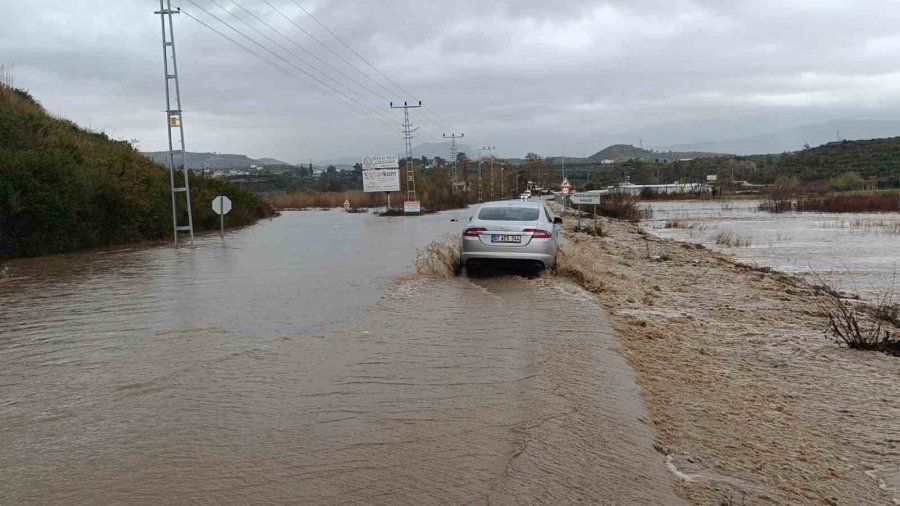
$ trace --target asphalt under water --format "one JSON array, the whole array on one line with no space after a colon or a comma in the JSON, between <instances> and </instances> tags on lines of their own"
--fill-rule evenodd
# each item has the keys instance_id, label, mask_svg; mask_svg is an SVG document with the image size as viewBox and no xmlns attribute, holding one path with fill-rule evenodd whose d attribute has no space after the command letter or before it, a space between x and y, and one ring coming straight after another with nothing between
<instances>
[{"instance_id":1,"label":"asphalt under water","mask_svg":"<svg viewBox=\"0 0 900 506\"><path fill-rule=\"evenodd\" d=\"M98 252L14 262L0 292L0 503L388 503L392 504L573 502L678 504L663 458L652 449L653 436L634 379L601 308L589 294L556 279L509 276L439 280L397 276L410 272L416 248L461 228L451 217L467 218L465 211L418 218L389 219L332 212L294 213L235 233L223 244L215 237L204 238L195 250L156 248Z\"/></svg>"}]
</instances>

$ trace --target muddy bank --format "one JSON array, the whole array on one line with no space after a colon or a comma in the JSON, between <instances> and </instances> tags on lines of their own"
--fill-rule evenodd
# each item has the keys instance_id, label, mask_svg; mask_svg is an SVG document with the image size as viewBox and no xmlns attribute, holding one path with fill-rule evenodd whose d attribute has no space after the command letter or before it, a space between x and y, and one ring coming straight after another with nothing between
<instances>
[{"instance_id":1,"label":"muddy bank","mask_svg":"<svg viewBox=\"0 0 900 506\"><path fill-rule=\"evenodd\" d=\"M645 234L637 225L603 220L604 238L568 233L559 273L571 277L595 294L608 311L630 364L635 369L658 436L657 446L680 481L679 494L693 503L708 504L731 500L736 503L900 504L900 360L884 354L841 349L826 337L826 321L817 314L807 286L795 277L749 269L715 252Z\"/></svg>"}]
</instances>

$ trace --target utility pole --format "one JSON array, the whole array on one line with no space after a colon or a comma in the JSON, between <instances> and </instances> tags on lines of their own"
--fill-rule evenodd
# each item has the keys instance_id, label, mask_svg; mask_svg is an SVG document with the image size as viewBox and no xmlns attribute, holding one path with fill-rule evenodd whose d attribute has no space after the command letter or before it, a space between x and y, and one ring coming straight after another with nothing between
<instances>
[{"instance_id":1,"label":"utility pole","mask_svg":"<svg viewBox=\"0 0 900 506\"><path fill-rule=\"evenodd\" d=\"M489 171L490 177L490 199L493 200L495 199L494 190L494 183L493 162L493 158L492 151L496 149L495 146L488 146L486 147L482 147L480 151L488 151L489 155L489 161L490 167Z\"/></svg>"},{"instance_id":2,"label":"utility pole","mask_svg":"<svg viewBox=\"0 0 900 506\"><path fill-rule=\"evenodd\" d=\"M485 148L479 148L478 151L478 198L479 202L483 202L483 175L482 177L483 169L483 162L481 153Z\"/></svg>"},{"instance_id":3,"label":"utility pole","mask_svg":"<svg viewBox=\"0 0 900 506\"><path fill-rule=\"evenodd\" d=\"M415 188L414 169L412 157L412 141L414 132L420 127L412 128L409 117L409 109L423 107L420 100L417 105L408 105L406 101L402 106L393 106L392 102L389 104L392 109L404 109L404 120L403 129L406 151L407 165L406 163L407 177L407 201L416 201L417 197Z\"/></svg>"},{"instance_id":4,"label":"utility pole","mask_svg":"<svg viewBox=\"0 0 900 506\"><path fill-rule=\"evenodd\" d=\"M194 237L189 180L189 170L186 164L186 158L180 89L174 38L173 19L173 14L180 14L180 9L173 10L171 6L171 0L159 0L160 9L154 13L161 16L162 41L164 60L164 71L166 94L166 108L169 152L167 159L170 171L170 179L174 240L174 245L178 246L178 232L188 232L190 236L190 243L193 248ZM187 214L187 225L179 225L177 200L179 194L183 195ZM179 165L182 169L183 177L183 186L176 186L176 169ZM174 149L173 129L177 129L180 142L180 149ZM176 154L181 164L176 166Z\"/></svg>"},{"instance_id":5,"label":"utility pole","mask_svg":"<svg viewBox=\"0 0 900 506\"><path fill-rule=\"evenodd\" d=\"M451 154L452 158L451 163L451 179L454 185L453 190L456 191L458 180L458 174L459 174L457 158L458 154L456 139L464 137L464 133L458 134L452 133L449 137L445 132L442 137L446 139L451 139Z\"/></svg>"}]
</instances>

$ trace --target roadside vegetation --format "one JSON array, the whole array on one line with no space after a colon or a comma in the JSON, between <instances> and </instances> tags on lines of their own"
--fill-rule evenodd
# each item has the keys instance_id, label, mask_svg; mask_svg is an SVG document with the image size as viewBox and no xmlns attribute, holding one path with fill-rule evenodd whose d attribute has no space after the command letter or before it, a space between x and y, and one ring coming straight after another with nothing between
<instances>
[{"instance_id":1,"label":"roadside vegetation","mask_svg":"<svg viewBox=\"0 0 900 506\"><path fill-rule=\"evenodd\" d=\"M168 169L155 164L138 152L130 142L111 139L105 134L84 129L69 121L52 117L25 91L0 84L0 263L5 258L62 253L80 249L123 243L160 240L172 234L171 198ZM226 181L191 176L195 229L201 231L218 227L218 219L209 204L216 195L227 195L234 203L227 221L230 226L248 225L271 214L269 206L260 198Z\"/></svg>"},{"instance_id":2,"label":"roadside vegetation","mask_svg":"<svg viewBox=\"0 0 900 506\"><path fill-rule=\"evenodd\" d=\"M821 277L817 275L818 283L813 292L813 299L820 313L827 321L830 336L838 343L852 349L878 351L900 356L900 338L894 339L891 334L890 327L900 327L900 308L895 302L895 283L883 291L875 304L864 304L851 302L845 295L827 285Z\"/></svg>"},{"instance_id":3,"label":"roadside vegetation","mask_svg":"<svg viewBox=\"0 0 900 506\"><path fill-rule=\"evenodd\" d=\"M713 239L716 244L728 247L748 247L752 245L752 242L750 238L741 234L728 230L724 231L720 231L713 236Z\"/></svg>"},{"instance_id":4,"label":"roadside vegetation","mask_svg":"<svg viewBox=\"0 0 900 506\"><path fill-rule=\"evenodd\" d=\"M651 211L640 206L640 197L624 193L611 193L601 198L601 202L597 209L599 214L610 218L619 219L631 222L635 222L651 217Z\"/></svg>"}]
</instances>

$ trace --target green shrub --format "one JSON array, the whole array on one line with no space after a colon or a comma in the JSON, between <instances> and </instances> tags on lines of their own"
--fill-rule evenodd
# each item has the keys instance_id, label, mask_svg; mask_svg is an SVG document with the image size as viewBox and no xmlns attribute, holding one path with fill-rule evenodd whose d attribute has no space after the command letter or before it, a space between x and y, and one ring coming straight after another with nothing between
<instances>
[{"instance_id":1,"label":"green shrub","mask_svg":"<svg viewBox=\"0 0 900 506\"><path fill-rule=\"evenodd\" d=\"M0 258L44 255L113 244L162 239L171 233L171 204L168 169L157 165L142 155L129 142L112 140L102 133L87 131L68 121L53 118L25 92L0 85ZM192 176L192 208L195 214L195 230L214 229L218 223L208 203L218 194L228 195L235 204L228 222L233 225L249 224L270 213L268 206L259 198L228 182Z\"/></svg>"}]
</instances>

